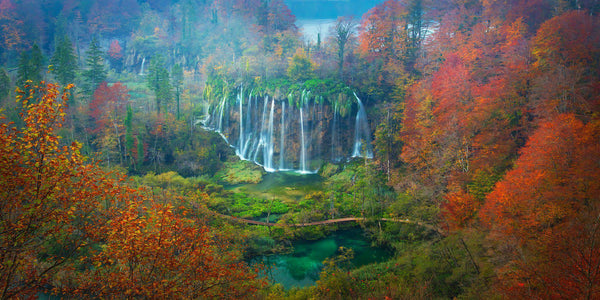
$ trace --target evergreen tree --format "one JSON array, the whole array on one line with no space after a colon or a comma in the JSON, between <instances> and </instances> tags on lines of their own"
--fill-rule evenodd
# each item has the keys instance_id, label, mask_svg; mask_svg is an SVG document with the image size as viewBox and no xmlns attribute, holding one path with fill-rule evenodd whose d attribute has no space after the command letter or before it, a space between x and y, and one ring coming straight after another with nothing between
<instances>
[{"instance_id":1,"label":"evergreen tree","mask_svg":"<svg viewBox=\"0 0 600 300\"><path fill-rule=\"evenodd\" d=\"M94 37L91 43L89 48L86 52L86 62L87 70L83 71L84 80L85 78L84 89L85 93L91 96L100 83L106 80L107 74L104 64L103 53L99 46L96 38Z\"/></svg>"},{"instance_id":2,"label":"evergreen tree","mask_svg":"<svg viewBox=\"0 0 600 300\"><path fill-rule=\"evenodd\" d=\"M11 88L11 83L10 78L7 72L4 68L0 68L0 100L3 100L9 98L9 96Z\"/></svg>"},{"instance_id":3,"label":"evergreen tree","mask_svg":"<svg viewBox=\"0 0 600 300\"><path fill-rule=\"evenodd\" d=\"M172 83L175 89L176 108L177 110L177 118L179 121L180 117L180 90L182 86L184 77L183 70L183 69L179 64L175 64L172 69Z\"/></svg>"},{"instance_id":4,"label":"evergreen tree","mask_svg":"<svg viewBox=\"0 0 600 300\"><path fill-rule=\"evenodd\" d=\"M41 82L42 78L42 74L44 58L42 53L39 47L35 43L31 50L22 52L19 60L17 85L22 88L24 87L26 81L30 80L35 83Z\"/></svg>"},{"instance_id":5,"label":"evergreen tree","mask_svg":"<svg viewBox=\"0 0 600 300\"><path fill-rule=\"evenodd\" d=\"M65 35L57 41L56 46L55 52L51 60L52 68L52 72L60 84L66 86L66 85L74 82L75 78L75 74L78 68L76 55L74 53L73 45L69 38Z\"/></svg>"},{"instance_id":6,"label":"evergreen tree","mask_svg":"<svg viewBox=\"0 0 600 300\"><path fill-rule=\"evenodd\" d=\"M165 66L164 58L160 55L156 55L156 56L152 58L149 69L149 73L147 76L147 83L149 88L154 92L156 101L156 106L157 114L160 114L161 105L165 105L171 98L171 86L169 78L169 74Z\"/></svg>"},{"instance_id":7,"label":"evergreen tree","mask_svg":"<svg viewBox=\"0 0 600 300\"><path fill-rule=\"evenodd\" d=\"M125 138L126 142L126 150L127 156L129 159L129 163L130 167L135 167L135 163L137 162L137 157L133 155L134 153L134 140L132 131L132 120L133 114L131 105L129 104L127 107L126 120L125 118L126 134Z\"/></svg>"}]
</instances>

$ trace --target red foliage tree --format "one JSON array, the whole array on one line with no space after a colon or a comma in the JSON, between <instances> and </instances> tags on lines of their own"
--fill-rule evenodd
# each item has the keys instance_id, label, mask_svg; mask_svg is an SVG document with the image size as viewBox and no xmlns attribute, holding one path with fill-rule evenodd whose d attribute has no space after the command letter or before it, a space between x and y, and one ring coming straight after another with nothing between
<instances>
[{"instance_id":1,"label":"red foliage tree","mask_svg":"<svg viewBox=\"0 0 600 300\"><path fill-rule=\"evenodd\" d=\"M535 108L538 114L543 117L554 114L563 113L589 114L599 109L600 104L599 87L596 83L600 80L600 72L597 67L600 62L600 22L598 17L581 11L571 11L562 15L552 18L541 25L533 41L532 53L535 58L533 73L534 77L533 92Z\"/></svg>"},{"instance_id":2,"label":"red foliage tree","mask_svg":"<svg viewBox=\"0 0 600 300\"><path fill-rule=\"evenodd\" d=\"M600 142L600 120L596 119L586 125L571 114L563 114L542 123L539 128L531 137L518 160L514 169L508 172L489 195L481 212L481 218L491 229L491 238L500 243L500 253L509 263L499 271L499 285L506 294L523 298L579 298L594 299L600 297L600 252L597 245L600 241L600 198Z\"/></svg>"},{"instance_id":3,"label":"red foliage tree","mask_svg":"<svg viewBox=\"0 0 600 300\"><path fill-rule=\"evenodd\" d=\"M88 114L94 122L94 125L89 132L96 134L96 143L107 152L106 154L110 164L110 156L109 151L115 148L119 156L120 162L125 155L124 140L125 136L124 123L126 108L130 97L129 92L126 86L118 82L110 86L106 82L102 82L94 92L93 99L89 104L88 109Z\"/></svg>"}]
</instances>

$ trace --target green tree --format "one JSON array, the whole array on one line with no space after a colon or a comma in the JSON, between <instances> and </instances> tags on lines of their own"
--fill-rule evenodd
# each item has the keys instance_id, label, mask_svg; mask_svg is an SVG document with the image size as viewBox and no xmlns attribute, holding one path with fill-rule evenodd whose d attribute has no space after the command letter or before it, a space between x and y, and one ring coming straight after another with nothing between
<instances>
[{"instance_id":1,"label":"green tree","mask_svg":"<svg viewBox=\"0 0 600 300\"><path fill-rule=\"evenodd\" d=\"M183 69L179 64L175 64L172 69L172 82L173 86L175 89L175 94L177 114L177 120L181 119L180 118L180 90L182 86L184 77L183 70Z\"/></svg>"},{"instance_id":2,"label":"green tree","mask_svg":"<svg viewBox=\"0 0 600 300\"><path fill-rule=\"evenodd\" d=\"M305 52L302 48L298 48L291 60L288 67L287 72L288 75L291 80L297 82L303 82L311 79L314 75L313 69L314 69L312 61L307 56Z\"/></svg>"},{"instance_id":3,"label":"green tree","mask_svg":"<svg viewBox=\"0 0 600 300\"><path fill-rule=\"evenodd\" d=\"M165 66L164 56L160 55L156 55L156 56L152 58L149 69L149 73L147 77L147 83L149 88L154 92L156 101L156 106L157 114L160 114L160 109L161 105L165 105L171 98L171 86L169 78L169 74Z\"/></svg>"},{"instance_id":4,"label":"green tree","mask_svg":"<svg viewBox=\"0 0 600 300\"><path fill-rule=\"evenodd\" d=\"M106 80L107 74L105 69L103 56L104 54L101 49L96 38L94 37L91 42L89 48L86 52L86 63L87 69L83 73L85 81L84 86L84 92L91 96L100 83Z\"/></svg>"},{"instance_id":5,"label":"green tree","mask_svg":"<svg viewBox=\"0 0 600 300\"><path fill-rule=\"evenodd\" d=\"M131 105L129 104L127 107L126 118L125 120L126 134L125 138L126 142L126 154L129 160L129 166L135 167L137 160L137 153L134 152L134 139L132 131L132 118L133 114Z\"/></svg>"},{"instance_id":6,"label":"green tree","mask_svg":"<svg viewBox=\"0 0 600 300\"><path fill-rule=\"evenodd\" d=\"M57 41L56 46L55 52L51 60L52 68L52 72L60 84L65 85L70 83L74 83L75 75L78 68L76 55L74 54L73 45L69 38L65 35Z\"/></svg>"},{"instance_id":7,"label":"green tree","mask_svg":"<svg viewBox=\"0 0 600 300\"><path fill-rule=\"evenodd\" d=\"M42 79L42 74L44 59L43 55L39 47L35 43L31 50L22 52L19 60L17 85L22 88L24 87L26 81L30 80L35 83L39 83Z\"/></svg>"},{"instance_id":8,"label":"green tree","mask_svg":"<svg viewBox=\"0 0 600 300\"><path fill-rule=\"evenodd\" d=\"M10 78L7 72L4 68L0 68L0 102L9 96L11 88L11 83Z\"/></svg>"}]
</instances>

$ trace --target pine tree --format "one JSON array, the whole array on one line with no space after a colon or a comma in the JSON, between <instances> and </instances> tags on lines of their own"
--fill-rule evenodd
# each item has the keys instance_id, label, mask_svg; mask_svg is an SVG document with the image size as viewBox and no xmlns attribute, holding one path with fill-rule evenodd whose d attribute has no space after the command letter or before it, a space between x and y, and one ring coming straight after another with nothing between
<instances>
[{"instance_id":1,"label":"pine tree","mask_svg":"<svg viewBox=\"0 0 600 300\"><path fill-rule=\"evenodd\" d=\"M5 100L3 99L9 98L9 96L11 88L11 83L10 78L7 72L4 68L0 68L0 100Z\"/></svg>"},{"instance_id":2,"label":"pine tree","mask_svg":"<svg viewBox=\"0 0 600 300\"><path fill-rule=\"evenodd\" d=\"M61 85L66 85L74 82L76 72L78 68L77 63L77 58L74 52L73 45L69 38L65 35L57 41L56 46L55 52L51 60L52 68L52 72L56 77L56 78Z\"/></svg>"},{"instance_id":3,"label":"pine tree","mask_svg":"<svg viewBox=\"0 0 600 300\"><path fill-rule=\"evenodd\" d=\"M106 80L107 74L104 64L103 53L99 46L95 36L90 44L90 48L86 52L86 63L87 69L82 73L85 79L84 88L85 93L91 96L100 83Z\"/></svg>"},{"instance_id":4,"label":"pine tree","mask_svg":"<svg viewBox=\"0 0 600 300\"><path fill-rule=\"evenodd\" d=\"M31 50L22 52L19 60L17 85L22 88L24 87L26 81L30 80L34 83L38 83L43 79L42 74L44 58L42 53L39 47L35 43Z\"/></svg>"},{"instance_id":5,"label":"pine tree","mask_svg":"<svg viewBox=\"0 0 600 300\"><path fill-rule=\"evenodd\" d=\"M175 89L177 116L178 121L180 118L180 90L183 83L184 76L183 72L183 68L178 64L175 64L172 69L172 83Z\"/></svg>"},{"instance_id":6,"label":"pine tree","mask_svg":"<svg viewBox=\"0 0 600 300\"><path fill-rule=\"evenodd\" d=\"M149 74L147 76L147 83L149 88L154 92L156 101L156 106L157 114L160 114L160 110L161 106L171 99L171 86L169 78L169 74L165 66L164 58L160 54L152 58L149 70Z\"/></svg>"}]
</instances>

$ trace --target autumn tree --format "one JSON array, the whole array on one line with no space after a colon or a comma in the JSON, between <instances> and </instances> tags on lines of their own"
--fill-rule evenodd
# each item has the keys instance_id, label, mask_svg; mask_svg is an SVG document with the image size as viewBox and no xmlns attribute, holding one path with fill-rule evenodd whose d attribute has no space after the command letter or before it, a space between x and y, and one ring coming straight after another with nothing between
<instances>
[{"instance_id":1,"label":"autumn tree","mask_svg":"<svg viewBox=\"0 0 600 300\"><path fill-rule=\"evenodd\" d=\"M212 238L209 228L191 218L185 217L188 212L169 204L153 204L140 213L140 203L121 210L101 231L107 231L103 249L88 259L94 267L77 279L79 284L74 293L85 296L106 296L174 298L247 297L256 292L261 285L245 263L240 261L236 251L226 242L220 242Z\"/></svg>"},{"instance_id":2,"label":"autumn tree","mask_svg":"<svg viewBox=\"0 0 600 300\"><path fill-rule=\"evenodd\" d=\"M102 82L94 92L92 101L89 104L89 115L96 124L90 132L96 134L96 142L104 152L108 164L110 167L112 153L116 152L117 160L122 165L127 153L124 139L125 131L124 127L125 113L129 100L129 91L126 86L118 82L109 86L106 82Z\"/></svg>"},{"instance_id":3,"label":"autumn tree","mask_svg":"<svg viewBox=\"0 0 600 300\"><path fill-rule=\"evenodd\" d=\"M65 146L60 146L60 137L55 133L63 124L65 115L64 110L69 95L68 91L72 86L68 86L62 92L58 85L44 83L32 87L28 92L19 91L17 99L22 109L21 116L24 124L22 128L15 128L9 123L0 124L1 153L0 158L0 264L0 297L4 299L19 297L35 297L40 291L51 292L46 290L55 274L72 262L75 257L84 251L92 221L91 214L102 200L111 198L114 188L97 166L85 164L80 152L80 145L76 143Z\"/></svg>"},{"instance_id":4,"label":"autumn tree","mask_svg":"<svg viewBox=\"0 0 600 300\"><path fill-rule=\"evenodd\" d=\"M123 65L123 50L118 40L112 40L108 52L108 56L112 66L117 72L121 72Z\"/></svg>"},{"instance_id":5,"label":"autumn tree","mask_svg":"<svg viewBox=\"0 0 600 300\"><path fill-rule=\"evenodd\" d=\"M533 66L534 82L533 88L534 104L539 115L546 116L558 113L566 113L589 114L599 109L600 99L597 92L599 87L595 84L600 78L600 73L596 67L600 62L600 22L597 17L581 11L571 11L542 23L533 41L532 53L536 60Z\"/></svg>"},{"instance_id":6,"label":"autumn tree","mask_svg":"<svg viewBox=\"0 0 600 300\"><path fill-rule=\"evenodd\" d=\"M481 213L482 219L491 230L490 238L499 243L497 255L508 262L498 270L498 286L507 296L519 298L577 298L594 299L600 297L600 253L597 246L600 241L600 221L598 217L600 210L600 165L597 160L600 155L600 123L597 118L586 124L571 114L562 114L542 122L523 149L514 169L508 172L487 197Z\"/></svg>"},{"instance_id":7,"label":"autumn tree","mask_svg":"<svg viewBox=\"0 0 600 300\"><path fill-rule=\"evenodd\" d=\"M81 145L75 142L62 147L57 132L64 122L69 86L63 89L54 84L32 87L28 93L19 91L18 102L22 108L23 128L16 128L10 123L0 123L0 277L0 295L1 299L32 298L43 294L58 294L71 297L160 297L197 298L233 296L246 298L262 286L255 273L241 259L240 252L231 246L230 239L225 236L218 237L188 210L164 202L156 203L146 190L130 188L121 175L105 173L96 163L89 164L80 153Z\"/></svg>"},{"instance_id":8,"label":"autumn tree","mask_svg":"<svg viewBox=\"0 0 600 300\"><path fill-rule=\"evenodd\" d=\"M26 43L24 36L25 35L24 28L24 21L19 18L14 1L10 0L2 0L0 3L0 63L6 63L12 52L22 51Z\"/></svg>"}]
</instances>

